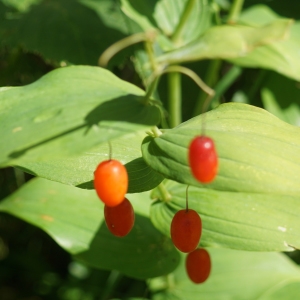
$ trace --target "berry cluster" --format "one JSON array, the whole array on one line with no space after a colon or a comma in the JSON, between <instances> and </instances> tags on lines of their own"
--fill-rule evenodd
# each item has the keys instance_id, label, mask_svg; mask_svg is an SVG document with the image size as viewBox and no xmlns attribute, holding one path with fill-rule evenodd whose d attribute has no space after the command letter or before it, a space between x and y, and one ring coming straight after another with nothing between
<instances>
[{"instance_id":1,"label":"berry cluster","mask_svg":"<svg viewBox=\"0 0 300 300\"><path fill-rule=\"evenodd\" d=\"M94 186L98 196L105 204L104 210L105 222L110 232L117 237L124 237L130 232L133 227L135 218L133 207L125 195L128 189L128 176L126 168L117 160L110 159L100 163L97 167L94 173Z\"/></svg>"},{"instance_id":2,"label":"berry cluster","mask_svg":"<svg viewBox=\"0 0 300 300\"><path fill-rule=\"evenodd\" d=\"M196 211L188 208L188 198L186 194L186 208L177 212L172 219L170 231L172 241L176 248L182 252L187 253L186 262L186 270L189 277L194 283L202 283L208 278L211 268L211 262L209 254L205 249L197 248L200 241L202 230L202 222L200 217ZM209 183L213 181L216 176L218 168L218 159L213 140L211 138L201 135L203 136L197 136L190 142L188 158L191 171L196 180L202 183Z\"/></svg>"}]
</instances>

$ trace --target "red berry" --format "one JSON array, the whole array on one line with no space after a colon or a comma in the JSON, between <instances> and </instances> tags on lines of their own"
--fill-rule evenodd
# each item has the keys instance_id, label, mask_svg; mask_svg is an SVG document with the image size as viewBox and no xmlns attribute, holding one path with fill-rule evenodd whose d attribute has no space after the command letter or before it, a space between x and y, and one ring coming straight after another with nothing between
<instances>
[{"instance_id":1,"label":"red berry","mask_svg":"<svg viewBox=\"0 0 300 300\"><path fill-rule=\"evenodd\" d=\"M123 201L128 188L128 176L126 168L118 161L112 159L101 162L96 169L94 173L94 186L97 193L100 199L108 206L115 206L119 204Z\"/></svg>"},{"instance_id":2,"label":"red berry","mask_svg":"<svg viewBox=\"0 0 300 300\"><path fill-rule=\"evenodd\" d=\"M211 262L209 253L204 249L202 248L198 248L192 252L187 255L186 260L186 270L189 277L191 281L197 284L205 282L209 276L211 269Z\"/></svg>"},{"instance_id":3,"label":"red berry","mask_svg":"<svg viewBox=\"0 0 300 300\"><path fill-rule=\"evenodd\" d=\"M199 243L202 231L202 223L200 217L196 211L189 209L188 210L184 209L177 212L174 216L171 223L171 228L170 232L173 243L179 250L186 253L192 251L196 249Z\"/></svg>"},{"instance_id":4,"label":"red berry","mask_svg":"<svg viewBox=\"0 0 300 300\"><path fill-rule=\"evenodd\" d=\"M110 232L114 235L118 237L123 237L127 235L131 230L134 224L135 217L133 208L131 204L127 198L124 198L124 199L119 205L112 207L105 205L104 211L105 221L108 228Z\"/></svg>"},{"instance_id":5,"label":"red berry","mask_svg":"<svg viewBox=\"0 0 300 300\"><path fill-rule=\"evenodd\" d=\"M215 177L217 173L218 167L218 159L213 140L211 138L204 136L196 136L190 144L189 149L189 162L193 176L202 183L208 183L212 181Z\"/></svg>"}]
</instances>

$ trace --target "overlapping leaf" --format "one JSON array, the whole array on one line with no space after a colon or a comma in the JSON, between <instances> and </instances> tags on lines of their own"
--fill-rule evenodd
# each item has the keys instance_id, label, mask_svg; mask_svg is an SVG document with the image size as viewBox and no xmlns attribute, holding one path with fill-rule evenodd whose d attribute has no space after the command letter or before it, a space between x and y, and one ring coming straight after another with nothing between
<instances>
[{"instance_id":1,"label":"overlapping leaf","mask_svg":"<svg viewBox=\"0 0 300 300\"><path fill-rule=\"evenodd\" d=\"M17 47L21 46L29 51L39 53L46 59L57 61L66 61L77 64L85 64L96 65L99 57L102 52L113 43L126 36L118 30L110 27L106 27L96 13L85 5L80 4L80 1L66 0L49 0L47 1L39 1L39 4L32 6L26 13L14 15L14 17L7 18L7 16L0 17L1 28L0 33L0 43L4 45L8 45L12 47ZM112 2L108 5L113 6Z\"/></svg>"},{"instance_id":2,"label":"overlapping leaf","mask_svg":"<svg viewBox=\"0 0 300 300\"><path fill-rule=\"evenodd\" d=\"M166 37L172 38L180 22L186 6L189 2L193 2L193 7L176 42L176 47L184 45L192 41L196 38L208 28L211 26L211 16L212 10L210 1L198 0L193 1L183 0L165 0L161 1L153 0L142 1L134 0L122 0L122 8L126 15L127 15L138 24L145 31L155 28L160 30L163 34L160 38L161 46L167 50L169 46L170 48L175 47L166 41Z\"/></svg>"},{"instance_id":3,"label":"overlapping leaf","mask_svg":"<svg viewBox=\"0 0 300 300\"><path fill-rule=\"evenodd\" d=\"M299 216L300 212L299 204L300 200L299 196L292 196L247 192L242 192L238 193L234 192L216 191L203 188L189 187L188 196L189 208L198 212L202 220L203 230L200 245L207 247L219 247L243 250L260 251L289 251L300 248L300 233L297 231L300 226ZM173 198L167 203L160 201L151 206L151 219L154 225L162 232L166 235L170 235L170 224L175 213L180 209L185 209L186 205L186 185L179 184L174 182L169 182L166 186L166 188ZM152 195L155 196L159 198L159 195Z\"/></svg>"},{"instance_id":4,"label":"overlapping leaf","mask_svg":"<svg viewBox=\"0 0 300 300\"><path fill-rule=\"evenodd\" d=\"M1 139L6 142L0 145L0 166L19 164L23 161L38 161L82 153L110 140L125 135L147 129L159 121L159 111L156 107L142 103L144 91L119 79L110 72L100 68L79 66L62 68L51 72L34 83L27 86L14 88L5 88L0 91L0 123L4 125L0 129Z\"/></svg>"},{"instance_id":5,"label":"overlapping leaf","mask_svg":"<svg viewBox=\"0 0 300 300\"><path fill-rule=\"evenodd\" d=\"M109 158L109 145L105 143L81 155L60 159L55 159L39 162L25 162L18 166L26 172L40 177L66 184L75 186L86 189L93 189L93 174L96 167L100 162ZM157 186L164 178L146 164L141 156L141 143L146 134L142 131L133 134L129 134L110 142L112 150L112 157L122 162L126 167L129 177L129 182L128 193L135 193L149 190Z\"/></svg>"},{"instance_id":6,"label":"overlapping leaf","mask_svg":"<svg viewBox=\"0 0 300 300\"><path fill-rule=\"evenodd\" d=\"M290 35L288 39L279 43L274 43L257 48L252 52L243 57L239 57L229 60L232 62L239 65L247 67L264 68L270 69L289 77L298 80L300 79L300 55L299 51L300 39L300 23L296 22L291 28ZM241 16L240 22L253 26L260 26L280 19L276 14L267 7L262 5L257 5L244 12Z\"/></svg>"},{"instance_id":7,"label":"overlapping leaf","mask_svg":"<svg viewBox=\"0 0 300 300\"><path fill-rule=\"evenodd\" d=\"M174 270L179 263L179 256L170 239L161 234L153 226L148 218L150 200L148 193L128 196L134 207L136 215L135 226L128 236L121 238L114 237L103 222L103 206L93 191L87 191L42 179L34 179L0 203L0 210L14 215L43 229L53 237L58 244L81 260L94 267L105 269L116 269L130 276L143 279L166 274Z\"/></svg>"},{"instance_id":8,"label":"overlapping leaf","mask_svg":"<svg viewBox=\"0 0 300 300\"><path fill-rule=\"evenodd\" d=\"M164 278L154 279L150 281L150 287L152 291L156 292L154 299L159 300L166 299L170 300L181 299L191 300L204 299L210 299L219 300L228 299L251 300L270 300L278 299L293 300L299 295L300 289L300 271L298 267L282 254L274 253L261 253L237 251L222 249L209 249L208 250L211 256L212 264L212 271L210 276L205 283L197 285L193 284L187 277L185 269L183 256L179 268L174 272L173 285L168 284Z\"/></svg>"},{"instance_id":9,"label":"overlapping leaf","mask_svg":"<svg viewBox=\"0 0 300 300\"><path fill-rule=\"evenodd\" d=\"M219 170L216 179L206 187L222 191L227 191L292 195L299 197L300 187L300 141L299 137L300 128L285 123L264 110L259 108L243 104L231 103L221 105L216 109L207 113L205 117L205 134L214 139L219 159ZM202 186L191 174L188 164L188 147L190 142L196 135L200 135L203 124L202 116L198 116L170 130L165 130L163 134L156 138L146 138L143 143L142 151L145 161L154 169L166 177L176 181L197 186Z\"/></svg>"},{"instance_id":10,"label":"overlapping leaf","mask_svg":"<svg viewBox=\"0 0 300 300\"><path fill-rule=\"evenodd\" d=\"M178 63L194 61L204 59L229 59L239 57L243 57L248 53L260 46L277 42L286 38L293 21L285 19L280 19L259 28L243 25L224 25L211 27L202 35L194 41L185 46L160 56L157 60L162 63Z\"/></svg>"}]
</instances>

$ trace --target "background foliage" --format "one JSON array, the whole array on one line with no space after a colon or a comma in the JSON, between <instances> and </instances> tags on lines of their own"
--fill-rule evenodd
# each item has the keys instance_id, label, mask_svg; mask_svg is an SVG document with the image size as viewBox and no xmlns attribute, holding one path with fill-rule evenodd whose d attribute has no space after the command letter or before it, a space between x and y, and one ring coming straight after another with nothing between
<instances>
[{"instance_id":1,"label":"background foliage","mask_svg":"<svg viewBox=\"0 0 300 300\"><path fill-rule=\"evenodd\" d=\"M283 1L172 0L100 0L0 0L0 167L0 299L196 299L296 299L300 292L299 240L300 124L299 80L300 68L300 16L293 0ZM98 163L108 157L107 140L112 142L114 157L126 165L130 180L128 196L135 209L136 223L132 232L123 239L113 238L103 223L103 207L92 189L93 171ZM216 92L205 118L206 133L214 138L220 159L220 169L217 179L210 186L201 186L191 177L187 163L187 146L192 137L200 133L203 107L206 95L191 79L176 73L161 76L157 88L145 104L145 89L149 91L149 77L170 64L179 64L194 71ZM194 285L187 278L184 268L184 256L178 253L169 239L169 227L173 214L185 205L185 184L190 184L190 206L199 213L203 221L203 234L200 245L207 248L212 257L213 269L209 280L201 285ZM99 56L112 44L129 35L156 29L156 38L151 45L136 44L117 53L109 62L107 70L97 67ZM150 131L156 124L161 129L162 135ZM193 7L188 18L184 19L188 7ZM244 4L241 12L237 9L239 4ZM173 198L166 202L166 194Z\"/></svg>"}]
</instances>

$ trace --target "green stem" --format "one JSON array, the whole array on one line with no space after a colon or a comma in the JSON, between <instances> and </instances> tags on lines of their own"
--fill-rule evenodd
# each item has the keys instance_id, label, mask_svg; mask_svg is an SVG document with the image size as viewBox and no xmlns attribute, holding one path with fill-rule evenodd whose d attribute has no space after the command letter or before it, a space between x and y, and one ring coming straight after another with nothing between
<instances>
[{"instance_id":1,"label":"green stem","mask_svg":"<svg viewBox=\"0 0 300 300\"><path fill-rule=\"evenodd\" d=\"M182 122L181 117L181 104L182 100L181 97L181 74L177 72L173 72L168 74L169 102L169 116L170 120L169 123L171 128L172 128L178 125Z\"/></svg>"},{"instance_id":2,"label":"green stem","mask_svg":"<svg viewBox=\"0 0 300 300\"><path fill-rule=\"evenodd\" d=\"M159 77L156 77L150 84L148 88L145 96L143 100L144 105L145 104L148 104L150 100L151 97L155 91L157 87L159 79Z\"/></svg>"},{"instance_id":3,"label":"green stem","mask_svg":"<svg viewBox=\"0 0 300 300\"><path fill-rule=\"evenodd\" d=\"M213 98L211 100L211 104L213 104L219 97L223 95L226 91L241 74L242 72L242 68L234 65L225 75L217 84L215 87L215 94Z\"/></svg>"},{"instance_id":4,"label":"green stem","mask_svg":"<svg viewBox=\"0 0 300 300\"><path fill-rule=\"evenodd\" d=\"M262 85L262 84L266 77L268 71L263 69L261 69L254 83L248 93L248 103L254 104L253 98L254 99L259 89Z\"/></svg>"},{"instance_id":5,"label":"green stem","mask_svg":"<svg viewBox=\"0 0 300 300\"><path fill-rule=\"evenodd\" d=\"M172 40L174 44L176 44L180 43L180 41L184 27L190 15L190 14L194 8L195 2L195 0L189 0L186 4L185 8L178 24L174 32L173 31Z\"/></svg>"},{"instance_id":6,"label":"green stem","mask_svg":"<svg viewBox=\"0 0 300 300\"><path fill-rule=\"evenodd\" d=\"M166 188L163 182L161 183L157 186L157 187L161 196L161 200L164 202L168 202L170 201L172 197L171 195Z\"/></svg>"},{"instance_id":7,"label":"green stem","mask_svg":"<svg viewBox=\"0 0 300 300\"><path fill-rule=\"evenodd\" d=\"M244 0L234 0L234 1L231 6L227 21L227 23L234 24L238 19L243 6Z\"/></svg>"},{"instance_id":8,"label":"green stem","mask_svg":"<svg viewBox=\"0 0 300 300\"><path fill-rule=\"evenodd\" d=\"M222 62L221 60L212 60L210 63L206 76L204 80L207 85L211 87L213 87L217 81L219 72ZM197 101L196 106L194 112L194 116L196 116L202 113L204 104L207 98L207 93L205 93L202 91L201 91Z\"/></svg>"}]
</instances>

